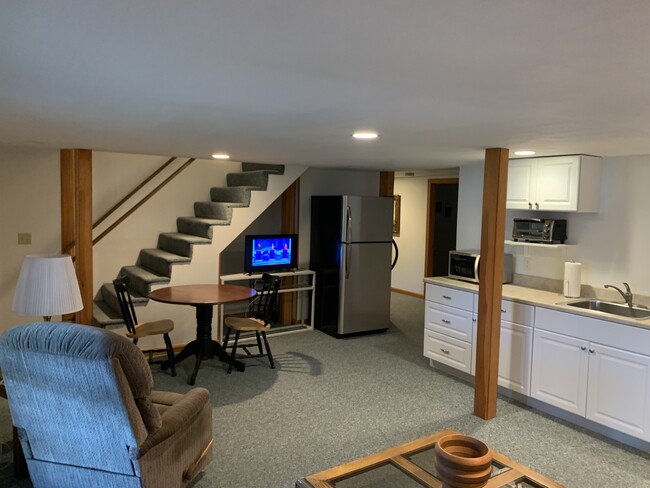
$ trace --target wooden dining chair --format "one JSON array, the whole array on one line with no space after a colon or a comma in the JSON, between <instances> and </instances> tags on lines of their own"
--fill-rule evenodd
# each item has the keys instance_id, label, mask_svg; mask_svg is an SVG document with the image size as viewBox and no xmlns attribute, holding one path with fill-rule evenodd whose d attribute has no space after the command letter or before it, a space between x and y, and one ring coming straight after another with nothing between
<instances>
[{"instance_id":1,"label":"wooden dining chair","mask_svg":"<svg viewBox=\"0 0 650 488\"><path fill-rule=\"evenodd\" d=\"M121 277L113 280L113 283L117 296L122 316L126 326L127 330L126 336L131 339L135 345L140 338L152 336L162 335L165 343L165 349L152 349L148 350L149 360L149 364L161 364L164 370L168 364L170 368L172 376L176 376L174 361L174 354L172 345L169 334L174 328L173 320L165 319L141 323L138 322L132 299L127 287L128 278ZM153 361L153 354L164 350L167 354L167 361Z\"/></svg>"},{"instance_id":2,"label":"wooden dining chair","mask_svg":"<svg viewBox=\"0 0 650 488\"><path fill-rule=\"evenodd\" d=\"M256 340L259 354L252 354L249 350L247 345L240 346L246 354L241 358L262 357L267 356L272 369L276 368L268 342L266 333L277 316L278 308L278 294L281 278L265 272L256 288L258 292L250 304L248 317L227 317L224 322L228 329L225 336L223 345L223 349L232 348L231 357L235 361L241 332L255 332ZM228 345L230 335L233 330L235 331L235 338L232 346ZM229 375L232 370L232 364L228 370ZM265 353L262 345L262 339L264 343Z\"/></svg>"}]
</instances>

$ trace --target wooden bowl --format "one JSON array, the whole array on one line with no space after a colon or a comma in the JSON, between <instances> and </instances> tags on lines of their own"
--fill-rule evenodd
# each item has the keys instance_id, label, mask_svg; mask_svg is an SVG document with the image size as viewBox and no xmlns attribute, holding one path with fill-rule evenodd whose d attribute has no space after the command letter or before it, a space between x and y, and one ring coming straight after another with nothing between
<instances>
[{"instance_id":1,"label":"wooden bowl","mask_svg":"<svg viewBox=\"0 0 650 488\"><path fill-rule=\"evenodd\" d=\"M456 488L480 488L488 482L492 472L492 462L493 454L491 449L481 441L472 437L459 434L451 434L440 438L434 447L436 468L443 487Z\"/></svg>"}]
</instances>

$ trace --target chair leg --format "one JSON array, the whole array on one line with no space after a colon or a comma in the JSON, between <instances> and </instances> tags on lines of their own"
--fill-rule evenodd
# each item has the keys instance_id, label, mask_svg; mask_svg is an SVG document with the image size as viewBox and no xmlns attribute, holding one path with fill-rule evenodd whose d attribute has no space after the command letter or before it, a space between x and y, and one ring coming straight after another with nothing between
<instances>
[{"instance_id":1,"label":"chair leg","mask_svg":"<svg viewBox=\"0 0 650 488\"><path fill-rule=\"evenodd\" d=\"M232 364L236 359L236 354L237 346L240 334L240 331L236 331L235 338L232 350L231 357L231 362L228 369L227 373L230 374L232 371Z\"/></svg>"},{"instance_id":2,"label":"chair leg","mask_svg":"<svg viewBox=\"0 0 650 488\"><path fill-rule=\"evenodd\" d=\"M258 349L260 355L264 355L264 352L262 348L262 345L259 331L255 331Z\"/></svg>"},{"instance_id":3,"label":"chair leg","mask_svg":"<svg viewBox=\"0 0 650 488\"><path fill-rule=\"evenodd\" d=\"M226 334L224 338L223 344L223 348L224 350L227 348L231 330L230 328L227 328Z\"/></svg>"},{"instance_id":4,"label":"chair leg","mask_svg":"<svg viewBox=\"0 0 650 488\"><path fill-rule=\"evenodd\" d=\"M266 350L269 360L271 369L275 369L274 361L273 358L267 339L265 331L261 331L262 338L263 338Z\"/></svg>"},{"instance_id":5,"label":"chair leg","mask_svg":"<svg viewBox=\"0 0 650 488\"><path fill-rule=\"evenodd\" d=\"M167 354L168 360L170 367L171 372L171 376L176 376L176 372L175 368L173 348L168 333L164 333L163 336L166 347Z\"/></svg>"}]
</instances>

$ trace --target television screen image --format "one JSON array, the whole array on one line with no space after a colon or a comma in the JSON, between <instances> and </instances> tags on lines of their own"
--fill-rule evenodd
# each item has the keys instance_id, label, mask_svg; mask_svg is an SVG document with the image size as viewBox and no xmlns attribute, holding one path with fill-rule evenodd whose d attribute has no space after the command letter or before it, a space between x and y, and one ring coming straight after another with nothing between
<instances>
[{"instance_id":1,"label":"television screen image","mask_svg":"<svg viewBox=\"0 0 650 488\"><path fill-rule=\"evenodd\" d=\"M255 272L292 269L296 267L297 257L297 235L291 234L284 234L282 235L252 235L246 236L245 259L244 268L246 272L251 273Z\"/></svg>"}]
</instances>

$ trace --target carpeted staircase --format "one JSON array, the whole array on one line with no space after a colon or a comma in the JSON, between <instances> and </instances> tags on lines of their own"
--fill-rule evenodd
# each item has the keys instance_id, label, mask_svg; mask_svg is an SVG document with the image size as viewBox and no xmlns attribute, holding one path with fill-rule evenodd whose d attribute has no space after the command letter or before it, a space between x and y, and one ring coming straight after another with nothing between
<instances>
[{"instance_id":1,"label":"carpeted staircase","mask_svg":"<svg viewBox=\"0 0 650 488\"><path fill-rule=\"evenodd\" d=\"M268 183L269 175L284 175L284 166L252 163L242 163L242 172L227 174L227 187L214 187L210 189L210 201L194 202L194 216L177 218L177 232L161 233L158 238L157 248L141 249L136 265L122 266L118 276L125 276L129 278L128 286L135 306L147 304L151 284L169 284L174 264L191 264L193 246L211 244L214 227L230 225L234 207L246 207L250 205L252 191L266 191ZM123 325L118 300L112 283L104 283L94 299L94 325L111 328Z\"/></svg>"}]
</instances>

